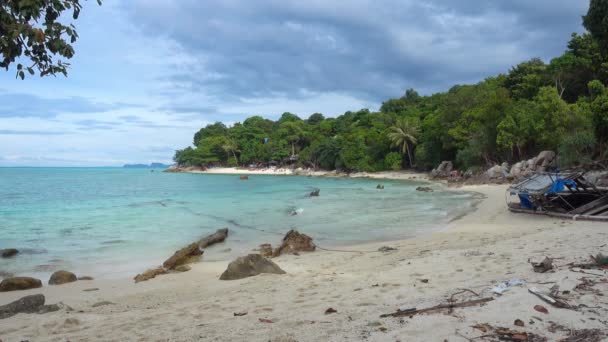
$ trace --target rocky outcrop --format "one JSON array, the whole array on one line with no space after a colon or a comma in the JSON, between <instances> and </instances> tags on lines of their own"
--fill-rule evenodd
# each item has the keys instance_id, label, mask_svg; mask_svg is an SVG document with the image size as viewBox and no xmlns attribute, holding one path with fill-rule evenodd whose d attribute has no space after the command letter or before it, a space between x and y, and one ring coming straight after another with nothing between
<instances>
[{"instance_id":1,"label":"rocky outcrop","mask_svg":"<svg viewBox=\"0 0 608 342\"><path fill-rule=\"evenodd\" d=\"M547 171L547 168L553 165L553 161L555 160L556 154L555 152L551 151L544 151L540 152L536 159L535 164L535 168L537 169L540 167L543 171Z\"/></svg>"},{"instance_id":2,"label":"rocky outcrop","mask_svg":"<svg viewBox=\"0 0 608 342\"><path fill-rule=\"evenodd\" d=\"M272 245L267 243L265 244L260 245L259 250L259 254L263 256L264 257L271 257L273 256L273 252Z\"/></svg>"},{"instance_id":3,"label":"rocky outcrop","mask_svg":"<svg viewBox=\"0 0 608 342\"><path fill-rule=\"evenodd\" d=\"M421 186L416 188L416 191L421 192L434 192L434 190L432 188L428 187L423 187Z\"/></svg>"},{"instance_id":4,"label":"rocky outcrop","mask_svg":"<svg viewBox=\"0 0 608 342\"><path fill-rule=\"evenodd\" d=\"M275 257L285 254L294 254L298 252L310 252L315 251L316 247L314 243L312 238L304 234L299 233L298 231L291 229L285 236L282 241L282 244L278 248L274 250L273 255Z\"/></svg>"},{"instance_id":5,"label":"rocky outcrop","mask_svg":"<svg viewBox=\"0 0 608 342\"><path fill-rule=\"evenodd\" d=\"M224 228L222 229L218 229L215 233L205 237L198 241L199 247L200 249L204 249L214 244L220 243L225 241L225 240L228 236L228 232L229 232L228 228Z\"/></svg>"},{"instance_id":6,"label":"rocky outcrop","mask_svg":"<svg viewBox=\"0 0 608 342\"><path fill-rule=\"evenodd\" d=\"M68 283L75 282L78 280L75 274L72 273L67 271L61 270L60 271L54 272L51 276L48 282L49 285L60 285Z\"/></svg>"},{"instance_id":7,"label":"rocky outcrop","mask_svg":"<svg viewBox=\"0 0 608 342\"><path fill-rule=\"evenodd\" d=\"M5 292L12 291L33 289L42 287L42 282L38 279L33 278L29 277L13 277L11 278L7 278L3 280L0 284L0 292Z\"/></svg>"},{"instance_id":8,"label":"rocky outcrop","mask_svg":"<svg viewBox=\"0 0 608 342\"><path fill-rule=\"evenodd\" d=\"M287 273L281 269L278 265L258 254L251 254L244 257L240 257L229 264L227 268L220 277L220 280L235 280L258 275L262 273L281 274Z\"/></svg>"},{"instance_id":9,"label":"rocky outcrop","mask_svg":"<svg viewBox=\"0 0 608 342\"><path fill-rule=\"evenodd\" d=\"M141 274L138 274L138 275L134 277L135 283L141 282L142 281L146 281L154 278L159 275L166 274L168 273L168 271L161 267L157 267L159 268L150 269Z\"/></svg>"},{"instance_id":10,"label":"rocky outcrop","mask_svg":"<svg viewBox=\"0 0 608 342\"><path fill-rule=\"evenodd\" d=\"M163 267L166 269L171 270L178 266L193 262L198 260L203 253L203 252L199 247L199 243L193 243L175 252L173 256L172 256L163 263Z\"/></svg>"},{"instance_id":11,"label":"rocky outcrop","mask_svg":"<svg viewBox=\"0 0 608 342\"><path fill-rule=\"evenodd\" d=\"M450 161L443 161L437 168L432 170L431 173L431 177L434 178L445 178L449 177L451 172L453 169L453 163Z\"/></svg>"},{"instance_id":12,"label":"rocky outcrop","mask_svg":"<svg viewBox=\"0 0 608 342\"><path fill-rule=\"evenodd\" d=\"M3 258L9 258L14 256L18 254L20 252L16 249L10 248L12 249L1 249L0 252L0 256Z\"/></svg>"},{"instance_id":13,"label":"rocky outcrop","mask_svg":"<svg viewBox=\"0 0 608 342\"><path fill-rule=\"evenodd\" d=\"M8 318L20 313L38 313L45 303L45 298L43 294L38 294L24 297L8 304L0 306L0 319Z\"/></svg>"},{"instance_id":14,"label":"rocky outcrop","mask_svg":"<svg viewBox=\"0 0 608 342\"><path fill-rule=\"evenodd\" d=\"M191 270L191 267L188 265L179 265L181 266L177 266L175 269L176 272L181 272L179 273L187 272Z\"/></svg>"}]
</instances>

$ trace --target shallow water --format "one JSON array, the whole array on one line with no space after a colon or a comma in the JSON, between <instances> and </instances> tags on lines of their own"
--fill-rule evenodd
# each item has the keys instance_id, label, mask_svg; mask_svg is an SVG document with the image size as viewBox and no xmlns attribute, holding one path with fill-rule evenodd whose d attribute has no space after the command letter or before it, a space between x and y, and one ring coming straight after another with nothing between
<instances>
[{"instance_id":1,"label":"shallow water","mask_svg":"<svg viewBox=\"0 0 608 342\"><path fill-rule=\"evenodd\" d=\"M243 254L265 242L277 244L286 231L293 227L312 236L317 244L327 247L415 236L443 228L448 221L474 206L475 194L446 191L427 193L416 192L417 182L337 178L324 178L281 176L250 176L246 182L233 175L175 174L149 170L110 168L0 168L0 248L19 248L23 253L12 259L0 259L0 271L45 278L55 270L66 269L82 274L105 278L131 276L149 266L158 265L178 248L220 228L227 227L231 230L227 243L209 249L204 255L207 260L227 259ZM321 189L320 197L311 198L306 195L315 188ZM378 182L385 184L385 190L376 190Z\"/></svg>"}]
</instances>

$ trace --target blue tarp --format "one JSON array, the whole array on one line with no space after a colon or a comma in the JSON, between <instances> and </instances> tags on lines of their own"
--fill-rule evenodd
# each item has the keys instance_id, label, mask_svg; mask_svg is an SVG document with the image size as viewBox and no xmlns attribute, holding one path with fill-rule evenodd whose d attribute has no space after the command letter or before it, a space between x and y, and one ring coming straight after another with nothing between
<instances>
[{"instance_id":1,"label":"blue tarp","mask_svg":"<svg viewBox=\"0 0 608 342\"><path fill-rule=\"evenodd\" d=\"M546 195L553 194L555 194L563 191L564 190L566 185L576 189L577 185L575 181L568 179L558 179L553 182L553 183L551 187L546 193Z\"/></svg>"},{"instance_id":2,"label":"blue tarp","mask_svg":"<svg viewBox=\"0 0 608 342\"><path fill-rule=\"evenodd\" d=\"M519 194L520 203L521 207L528 209L535 210L536 210L536 206L530 201L529 196L528 194Z\"/></svg>"}]
</instances>

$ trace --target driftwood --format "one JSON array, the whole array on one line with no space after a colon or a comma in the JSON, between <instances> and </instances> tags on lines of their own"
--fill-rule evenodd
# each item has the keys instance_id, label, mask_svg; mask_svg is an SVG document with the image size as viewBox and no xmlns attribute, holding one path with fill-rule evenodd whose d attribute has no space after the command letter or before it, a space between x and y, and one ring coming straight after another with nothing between
<instances>
[{"instance_id":1,"label":"driftwood","mask_svg":"<svg viewBox=\"0 0 608 342\"><path fill-rule=\"evenodd\" d=\"M384 314L379 317L383 318L390 317L394 317L413 316L418 314L431 313L444 310L452 310L456 308L461 308L482 305L495 299L490 297L480 299L457 303L441 304L433 307L422 309L418 309L414 308L403 310L399 310L396 312L388 314Z\"/></svg>"},{"instance_id":2,"label":"driftwood","mask_svg":"<svg viewBox=\"0 0 608 342\"><path fill-rule=\"evenodd\" d=\"M215 233L205 237L198 241L198 245L200 249L204 249L214 244L224 242L225 240L228 236L228 228L223 228L225 229L218 229Z\"/></svg>"},{"instance_id":3,"label":"driftwood","mask_svg":"<svg viewBox=\"0 0 608 342\"><path fill-rule=\"evenodd\" d=\"M569 304L559 299L552 296L541 293L537 288L531 288L527 290L532 294L533 294L542 300L550 304L555 307L559 308L563 308L570 309L571 307Z\"/></svg>"}]
</instances>

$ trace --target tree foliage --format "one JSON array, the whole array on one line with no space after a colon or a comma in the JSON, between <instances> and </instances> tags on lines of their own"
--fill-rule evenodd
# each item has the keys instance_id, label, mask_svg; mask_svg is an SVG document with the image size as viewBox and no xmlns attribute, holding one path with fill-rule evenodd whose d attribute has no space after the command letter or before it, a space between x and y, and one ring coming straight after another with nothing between
<instances>
[{"instance_id":1,"label":"tree foliage","mask_svg":"<svg viewBox=\"0 0 608 342\"><path fill-rule=\"evenodd\" d=\"M71 12L71 17L75 20L79 17L82 7L81 0L2 0L0 4L0 50L2 54L0 61L0 67L8 70L12 63L16 63L16 74L18 78L24 79L27 73L34 76L38 72L40 76L62 74L67 76L68 63L55 57L71 59L75 53L72 45L77 41L78 35L75 26L71 24L65 25L61 15L66 12ZM100 6L102 0L96 0Z\"/></svg>"}]
</instances>

